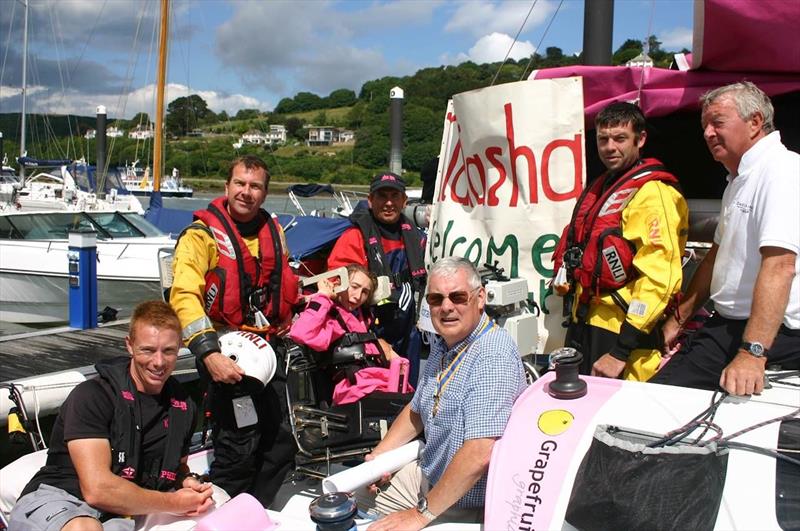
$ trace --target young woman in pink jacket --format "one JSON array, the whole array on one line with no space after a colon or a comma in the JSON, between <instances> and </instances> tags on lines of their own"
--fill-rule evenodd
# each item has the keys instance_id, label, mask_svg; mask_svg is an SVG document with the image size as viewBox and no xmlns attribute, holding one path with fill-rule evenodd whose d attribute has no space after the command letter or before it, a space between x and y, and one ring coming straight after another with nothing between
<instances>
[{"instance_id":1,"label":"young woman in pink jacket","mask_svg":"<svg viewBox=\"0 0 800 531\"><path fill-rule=\"evenodd\" d=\"M349 281L348 288L338 293L334 291L335 285L329 280L323 279L318 282L318 291L309 299L306 309L301 312L291 328L290 335L292 340L317 352L326 352L347 333L367 333L372 322L372 318L369 311L369 302L377 283L376 277L364 267L357 264L347 266ZM373 366L360 369L355 374L355 384L345 378L337 382L333 394L333 403L338 405L354 402L373 391L397 391L390 383L390 367L393 358L399 357L384 339L377 339L380 349L375 341L365 343L365 353Z\"/></svg>"}]
</instances>

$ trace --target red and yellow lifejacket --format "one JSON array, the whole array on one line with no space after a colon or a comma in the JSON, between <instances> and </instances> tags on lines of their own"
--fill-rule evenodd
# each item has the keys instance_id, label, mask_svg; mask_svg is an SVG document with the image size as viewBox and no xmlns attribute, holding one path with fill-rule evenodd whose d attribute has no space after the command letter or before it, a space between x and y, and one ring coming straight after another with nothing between
<instances>
[{"instance_id":1,"label":"red and yellow lifejacket","mask_svg":"<svg viewBox=\"0 0 800 531\"><path fill-rule=\"evenodd\" d=\"M554 254L554 271L558 271L563 264L567 271L567 276L573 291L575 282L582 286L580 299L586 303L592 294L599 295L604 292L615 291L636 278L633 262L636 251L634 244L623 237L621 223L623 210L643 185L651 181L660 181L678 187L678 179L666 170L660 161L651 158L643 160L618 179L603 192L602 188L608 176L604 174L587 187L577 201L570 223L566 226Z\"/></svg>"},{"instance_id":2,"label":"red and yellow lifejacket","mask_svg":"<svg viewBox=\"0 0 800 531\"><path fill-rule=\"evenodd\" d=\"M259 257L254 257L235 227L235 223L228 213L226 198L220 197L211 202L206 210L195 211L194 218L204 223L215 240L218 254L218 265L205 275L204 305L207 316L214 321L238 328L253 324L255 310L260 310L273 326L290 318L298 296L298 279L291 270L282 247L277 222L263 209L258 212L264 221L258 233Z\"/></svg>"}]
</instances>

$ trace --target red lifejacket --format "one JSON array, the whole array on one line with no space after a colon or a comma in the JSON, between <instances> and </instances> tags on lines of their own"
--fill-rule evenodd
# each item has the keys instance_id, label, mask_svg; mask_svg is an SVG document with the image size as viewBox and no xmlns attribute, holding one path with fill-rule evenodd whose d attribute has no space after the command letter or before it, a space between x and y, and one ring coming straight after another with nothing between
<instances>
[{"instance_id":1,"label":"red lifejacket","mask_svg":"<svg viewBox=\"0 0 800 531\"><path fill-rule=\"evenodd\" d=\"M602 188L608 174L603 175L586 188L577 201L571 221L565 228L554 254L554 272L564 264L572 291L576 282L582 286L581 300L586 302L592 294L598 295L602 292L614 291L632 281L636 275L633 265L636 249L633 243L623 237L621 224L622 212L639 189L646 183L652 181L661 181L677 187L678 179L666 170L660 161L651 158L643 160L618 179L603 192Z\"/></svg>"},{"instance_id":2,"label":"red lifejacket","mask_svg":"<svg viewBox=\"0 0 800 531\"><path fill-rule=\"evenodd\" d=\"M223 196L211 202L206 210L197 210L193 217L204 222L217 244L218 266L206 273L204 298L205 310L210 319L237 328L254 324L255 309L259 309L274 327L290 317L298 296L298 279L291 270L282 248L276 221L264 210L258 211L264 222L258 234L259 248L259 258L254 257L243 240L227 210L227 202Z\"/></svg>"}]
</instances>

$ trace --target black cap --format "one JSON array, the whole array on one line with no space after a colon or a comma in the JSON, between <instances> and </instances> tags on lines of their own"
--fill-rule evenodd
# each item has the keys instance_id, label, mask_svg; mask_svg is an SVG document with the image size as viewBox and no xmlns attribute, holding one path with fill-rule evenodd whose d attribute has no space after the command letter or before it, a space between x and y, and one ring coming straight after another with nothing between
<instances>
[{"instance_id":1,"label":"black cap","mask_svg":"<svg viewBox=\"0 0 800 531\"><path fill-rule=\"evenodd\" d=\"M395 173L387 172L376 175L372 180L370 186L370 194L381 188L389 188L405 192L406 188L406 185L403 179Z\"/></svg>"}]
</instances>

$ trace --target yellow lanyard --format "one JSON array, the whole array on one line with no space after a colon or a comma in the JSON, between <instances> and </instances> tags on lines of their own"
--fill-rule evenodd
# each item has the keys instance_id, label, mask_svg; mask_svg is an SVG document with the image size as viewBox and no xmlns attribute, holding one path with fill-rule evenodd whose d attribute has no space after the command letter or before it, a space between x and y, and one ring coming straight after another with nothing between
<instances>
[{"instance_id":1,"label":"yellow lanyard","mask_svg":"<svg viewBox=\"0 0 800 531\"><path fill-rule=\"evenodd\" d=\"M495 328L495 324L491 319L487 319L487 321L476 336L469 342L463 346L446 368L444 368L444 358L442 358L442 368L437 377L437 390L434 395L434 400L432 410L432 416L435 417L438 412L439 404L442 394L460 367L467 351L483 334Z\"/></svg>"}]
</instances>

